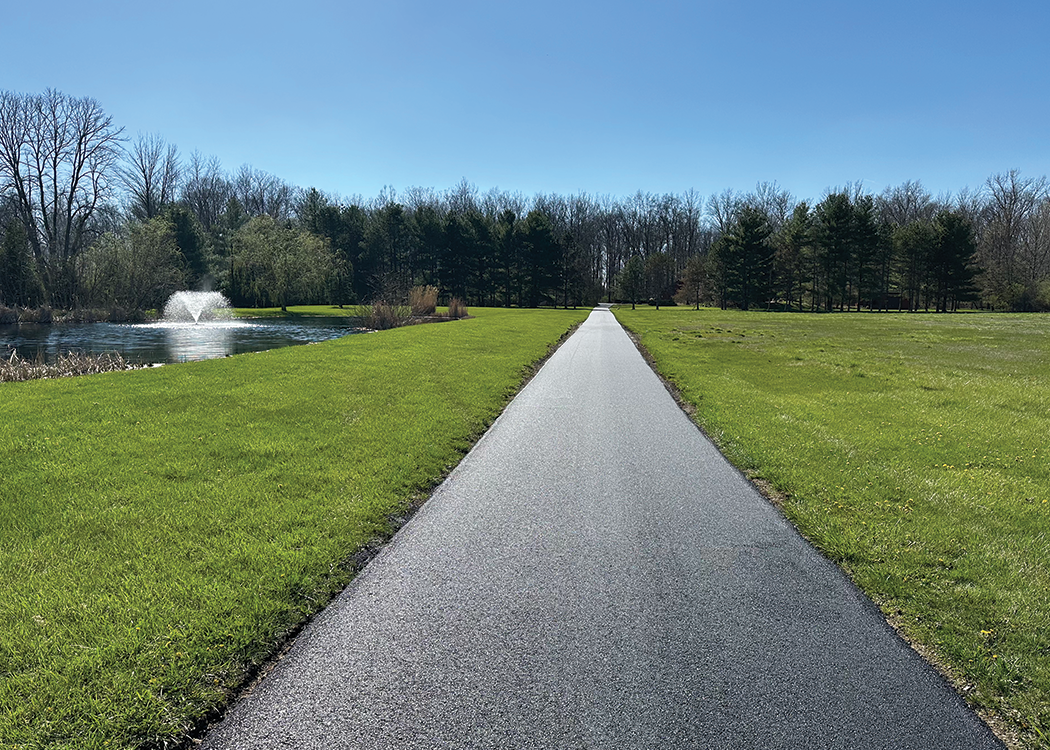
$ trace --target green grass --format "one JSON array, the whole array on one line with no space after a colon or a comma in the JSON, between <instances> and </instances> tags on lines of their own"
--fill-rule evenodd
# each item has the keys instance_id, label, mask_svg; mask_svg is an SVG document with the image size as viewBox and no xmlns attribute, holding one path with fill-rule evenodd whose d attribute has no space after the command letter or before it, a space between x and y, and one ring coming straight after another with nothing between
<instances>
[{"instance_id":1,"label":"green grass","mask_svg":"<svg viewBox=\"0 0 1050 750\"><path fill-rule=\"evenodd\" d=\"M332 305L304 305L300 306L289 306L287 311L282 311L279 307L265 308L234 308L234 314L239 317L266 318L329 317L354 317L357 313L358 307L354 305L347 305L343 307Z\"/></svg>"},{"instance_id":2,"label":"green grass","mask_svg":"<svg viewBox=\"0 0 1050 750\"><path fill-rule=\"evenodd\" d=\"M811 541L844 567L899 628L946 668L975 707L994 712L1031 747L1050 747L1050 361L1050 316L973 314L947 316L858 314L834 315L744 313L739 311L619 308L617 317L639 336L660 370L696 408L694 417L736 465L777 491L785 513Z\"/></svg>"},{"instance_id":3,"label":"green grass","mask_svg":"<svg viewBox=\"0 0 1050 750\"><path fill-rule=\"evenodd\" d=\"M200 718L223 703L292 630L348 582L355 552L389 533L391 516L404 512L462 457L518 388L524 374L586 311L471 310L476 319L352 336L336 341L209 361L77 378L0 385L0 443L3 447L0 493L0 741L2 748L104 748L153 746L182 737Z\"/></svg>"}]
</instances>

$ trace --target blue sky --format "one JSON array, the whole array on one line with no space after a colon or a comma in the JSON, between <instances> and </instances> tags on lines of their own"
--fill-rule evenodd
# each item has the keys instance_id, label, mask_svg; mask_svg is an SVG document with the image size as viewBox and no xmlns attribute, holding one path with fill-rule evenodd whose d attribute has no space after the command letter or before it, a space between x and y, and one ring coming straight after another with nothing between
<instances>
[{"instance_id":1,"label":"blue sky","mask_svg":"<svg viewBox=\"0 0 1050 750\"><path fill-rule=\"evenodd\" d=\"M179 3L59 1L4 9L0 89L37 93L50 86L72 96L93 96L129 136L155 132L187 154L216 155L229 172L246 163L300 186L371 198L385 186L448 188L465 179L482 189L624 196L637 192L750 190L760 181L776 182L800 198L819 198L827 189L862 180L870 192L918 179L933 193L979 187L991 174L1017 168L1027 177L1050 174L1050 4L1043 2L879 2L669 1L626 2L423 0L255 2L185 0Z\"/></svg>"}]
</instances>

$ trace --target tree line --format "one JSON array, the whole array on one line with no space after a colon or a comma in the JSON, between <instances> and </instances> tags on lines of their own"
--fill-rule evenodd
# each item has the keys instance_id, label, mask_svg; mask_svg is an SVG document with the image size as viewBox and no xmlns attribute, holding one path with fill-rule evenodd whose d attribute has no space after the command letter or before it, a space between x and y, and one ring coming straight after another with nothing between
<instances>
[{"instance_id":1,"label":"tree line","mask_svg":"<svg viewBox=\"0 0 1050 750\"><path fill-rule=\"evenodd\" d=\"M711 304L752 309L835 310L954 310L963 305L1006 310L1050 310L1050 186L1045 178L1024 177L1016 170L990 176L980 189L935 197L912 180L874 195L855 184L828 191L818 202L802 201L774 183L761 183L752 192L637 194L628 197L482 192L466 181L444 191L427 188L386 189L373 199L345 198L312 187L303 189L247 165L231 172L196 151L186 157L157 134L128 138L96 101L49 90L40 95L0 91L0 304L23 307L157 309L175 289L207 287L220 290L239 305L340 304L402 301L416 285L436 286L443 299L457 297L478 306L590 305L603 298L631 302Z\"/></svg>"}]
</instances>

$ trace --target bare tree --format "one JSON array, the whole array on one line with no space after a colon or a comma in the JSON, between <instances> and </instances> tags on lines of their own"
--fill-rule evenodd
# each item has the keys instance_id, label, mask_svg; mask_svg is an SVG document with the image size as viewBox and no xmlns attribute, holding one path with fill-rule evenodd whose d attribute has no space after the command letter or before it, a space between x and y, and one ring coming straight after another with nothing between
<instances>
[{"instance_id":1,"label":"bare tree","mask_svg":"<svg viewBox=\"0 0 1050 750\"><path fill-rule=\"evenodd\" d=\"M167 144L158 134L139 135L126 154L126 162L120 171L121 180L128 193L129 210L134 217L141 220L148 220L156 217L165 206L175 201L180 181L181 169L177 148L172 144Z\"/></svg>"},{"instance_id":2,"label":"bare tree","mask_svg":"<svg viewBox=\"0 0 1050 750\"><path fill-rule=\"evenodd\" d=\"M492 221L496 221L507 210L513 211L516 216L523 216L527 213L529 202L521 192L508 192L493 187L481 196L481 207L483 214Z\"/></svg>"},{"instance_id":3,"label":"bare tree","mask_svg":"<svg viewBox=\"0 0 1050 750\"><path fill-rule=\"evenodd\" d=\"M224 174L219 161L216 157L205 158L196 150L191 156L188 167L185 172L182 188L182 201L194 214L205 229L210 230L217 225L227 206L229 200L233 193L231 184Z\"/></svg>"},{"instance_id":4,"label":"bare tree","mask_svg":"<svg viewBox=\"0 0 1050 750\"><path fill-rule=\"evenodd\" d=\"M1033 298L1030 303L1039 309L1045 309L1050 303L1043 286L1050 277L1050 197L1043 197L1034 208L1030 216L1027 228L1022 237L1021 248L1019 259L1019 270L1023 282Z\"/></svg>"},{"instance_id":5,"label":"bare tree","mask_svg":"<svg viewBox=\"0 0 1050 750\"><path fill-rule=\"evenodd\" d=\"M75 277L69 260L85 246L92 218L112 191L112 180L121 151L122 129L115 127L96 100L89 98L74 98L50 89L39 95L23 95L0 91L0 180L4 191L13 193L34 254L47 271L49 291L55 304L70 305L73 299Z\"/></svg>"},{"instance_id":6,"label":"bare tree","mask_svg":"<svg viewBox=\"0 0 1050 750\"><path fill-rule=\"evenodd\" d=\"M716 231L719 235L724 235L730 232L736 220L738 213L744 202L744 198L730 189L726 189L722 193L710 195L707 205L707 212Z\"/></svg>"},{"instance_id":7,"label":"bare tree","mask_svg":"<svg viewBox=\"0 0 1050 750\"><path fill-rule=\"evenodd\" d=\"M233 193L249 217L268 215L278 222L289 217L292 208L295 191L294 187L275 176L266 172L254 169L248 165L243 165L233 180Z\"/></svg>"},{"instance_id":8,"label":"bare tree","mask_svg":"<svg viewBox=\"0 0 1050 750\"><path fill-rule=\"evenodd\" d=\"M706 252L705 231L703 219L703 208L704 200L701 194L691 188L683 194L679 200L678 227L675 234L680 237L678 243L679 249L687 259L699 254Z\"/></svg>"},{"instance_id":9,"label":"bare tree","mask_svg":"<svg viewBox=\"0 0 1050 750\"><path fill-rule=\"evenodd\" d=\"M450 210L456 213L466 214L470 212L479 210L479 197L477 187L463 178L455 187L448 189L445 193L445 199Z\"/></svg>"},{"instance_id":10,"label":"bare tree","mask_svg":"<svg viewBox=\"0 0 1050 750\"><path fill-rule=\"evenodd\" d=\"M414 186L405 190L402 199L402 203L410 212L414 213L426 207L432 208L437 211L441 203L441 198L434 189Z\"/></svg>"},{"instance_id":11,"label":"bare tree","mask_svg":"<svg viewBox=\"0 0 1050 750\"><path fill-rule=\"evenodd\" d=\"M780 188L776 182L760 182L753 193L747 196L746 201L765 214L770 229L775 233L779 231L791 216L796 204L796 199L788 190Z\"/></svg>"},{"instance_id":12,"label":"bare tree","mask_svg":"<svg viewBox=\"0 0 1050 750\"><path fill-rule=\"evenodd\" d=\"M921 182L909 180L898 186L888 187L878 196L876 205L882 221L894 227L903 226L915 221L931 221L937 210L937 204L933 201L929 192L922 186Z\"/></svg>"},{"instance_id":13,"label":"bare tree","mask_svg":"<svg viewBox=\"0 0 1050 750\"><path fill-rule=\"evenodd\" d=\"M995 304L1023 310L1032 308L1032 298L1040 281L1038 263L1032 264L1027 256L1038 255L1040 242L1032 242L1033 233L1038 223L1039 208L1050 196L1050 185L1045 178L1022 178L1016 169L1006 173L995 174L987 180L984 223L979 245L979 261L983 268L982 283L985 296Z\"/></svg>"}]
</instances>

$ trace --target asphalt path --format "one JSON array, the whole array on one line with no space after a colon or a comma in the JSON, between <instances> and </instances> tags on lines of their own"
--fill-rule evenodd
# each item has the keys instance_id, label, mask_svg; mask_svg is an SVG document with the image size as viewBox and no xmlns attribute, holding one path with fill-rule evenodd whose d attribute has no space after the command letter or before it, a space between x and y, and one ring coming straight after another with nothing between
<instances>
[{"instance_id":1,"label":"asphalt path","mask_svg":"<svg viewBox=\"0 0 1050 750\"><path fill-rule=\"evenodd\" d=\"M609 311L599 308L542 368L428 502L336 600L305 629L288 654L204 741L209 750L224 748L851 748L950 750L1003 747L942 679L897 636L872 604L792 528L718 452L677 406Z\"/></svg>"}]
</instances>

